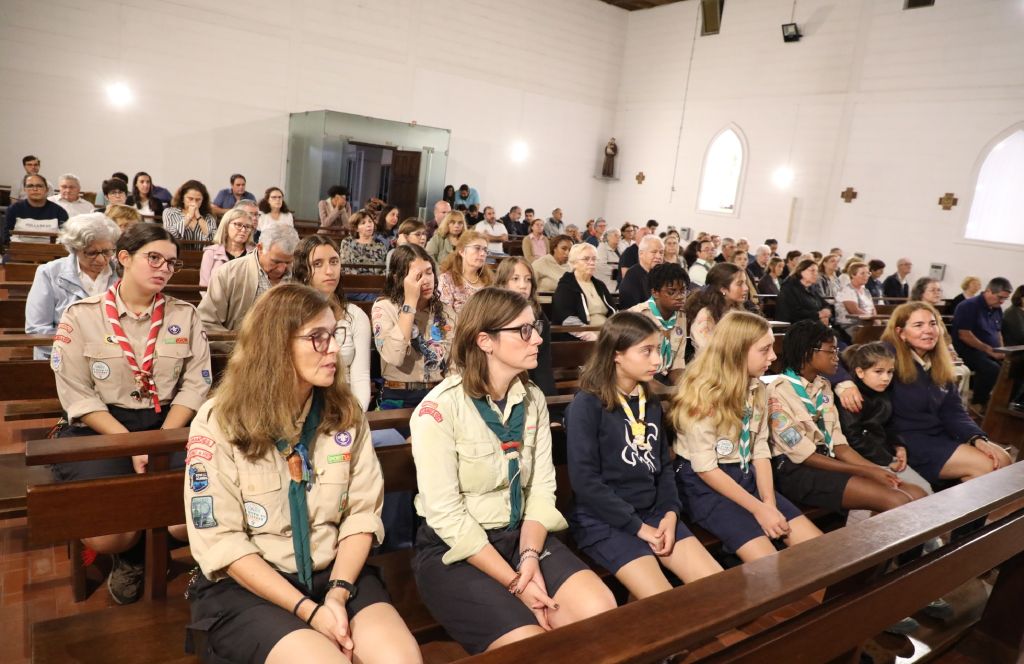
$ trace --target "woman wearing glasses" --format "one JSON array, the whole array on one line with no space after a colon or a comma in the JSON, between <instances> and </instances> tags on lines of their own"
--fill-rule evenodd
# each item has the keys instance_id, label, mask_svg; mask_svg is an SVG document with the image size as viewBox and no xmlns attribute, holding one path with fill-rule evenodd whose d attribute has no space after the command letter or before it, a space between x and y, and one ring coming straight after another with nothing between
<instances>
[{"instance_id":1,"label":"woman wearing glasses","mask_svg":"<svg viewBox=\"0 0 1024 664\"><path fill-rule=\"evenodd\" d=\"M441 267L442 273L438 281L441 302L450 309L454 315L458 315L464 305L471 295L492 283L491 273L486 264L487 256L487 240L485 236L475 231L465 231L459 238L452 253L448 255Z\"/></svg>"},{"instance_id":2,"label":"woman wearing glasses","mask_svg":"<svg viewBox=\"0 0 1024 664\"><path fill-rule=\"evenodd\" d=\"M69 305L86 297L103 293L114 283L116 276L110 265L116 241L120 235L120 229L102 213L89 213L73 217L63 226L59 239L69 252L68 256L56 259L37 268L27 300L25 311L25 331L29 334L54 335L62 316ZM50 347L36 347L33 351L33 359L50 359Z\"/></svg>"},{"instance_id":3,"label":"woman wearing glasses","mask_svg":"<svg viewBox=\"0 0 1024 664\"><path fill-rule=\"evenodd\" d=\"M262 231L268 224L273 223L282 222L294 227L294 218L284 199L283 191L279 188L275 187L271 187L266 190L263 198L259 201L258 206L260 213L258 224L258 230Z\"/></svg>"},{"instance_id":4,"label":"woman wearing glasses","mask_svg":"<svg viewBox=\"0 0 1024 664\"><path fill-rule=\"evenodd\" d=\"M193 623L189 630L206 632L205 662L420 662L417 644L393 606L375 568L365 564L372 547L384 539L381 511L384 483L365 418L338 365L341 308L332 300L303 285L287 284L269 290L251 309L242 326L222 383L197 415L190 429L184 497L192 552L202 572L189 588Z\"/></svg>"},{"instance_id":5,"label":"woman wearing glasses","mask_svg":"<svg viewBox=\"0 0 1024 664\"><path fill-rule=\"evenodd\" d=\"M483 652L614 609L616 602L605 584L549 532L567 529L566 521L555 506L556 483L548 412L543 393L525 377L536 365L542 323L524 296L504 289L486 288L471 297L462 311L452 348L453 365L459 371L431 390L410 421L418 485L416 508L425 521L418 531L413 568L420 596L433 616L470 654Z\"/></svg>"},{"instance_id":6,"label":"woman wearing glasses","mask_svg":"<svg viewBox=\"0 0 1024 664\"><path fill-rule=\"evenodd\" d=\"M338 247L331 238L321 235L313 235L302 240L296 250L292 270L292 278L295 282L310 286L339 306L342 312L338 322L338 335L336 339L339 349L339 356L347 370L348 386L365 412L370 406L370 348L372 341L369 317L362 309L346 300L341 277L341 261Z\"/></svg>"},{"instance_id":7,"label":"woman wearing glasses","mask_svg":"<svg viewBox=\"0 0 1024 664\"><path fill-rule=\"evenodd\" d=\"M609 290L602 281L594 278L597 259L597 250L590 244L582 243L571 246L567 260L572 269L561 277L555 290L552 302L552 319L556 325L575 326L601 326L616 310L611 304ZM595 341L599 335L596 331L573 332L572 337L587 341Z\"/></svg>"},{"instance_id":8,"label":"woman wearing glasses","mask_svg":"<svg viewBox=\"0 0 1024 664\"><path fill-rule=\"evenodd\" d=\"M149 223L134 226L118 238L115 257L120 279L104 292L70 304L57 327L50 364L54 372L58 396L65 414L57 436L67 437L186 427L205 399L212 380L209 348L198 313L192 305L161 293L173 273L182 267L176 241L164 227ZM118 554L107 585L116 602L124 604L137 600L142 587L142 553L138 533L123 533L86 539L85 545L100 553ZM145 472L149 457L142 455L53 465L52 470L58 482ZM173 535L184 538L184 525L170 529Z\"/></svg>"},{"instance_id":9,"label":"woman wearing glasses","mask_svg":"<svg viewBox=\"0 0 1024 664\"><path fill-rule=\"evenodd\" d=\"M208 286L214 270L223 264L246 255L255 249L255 245L251 241L254 229L250 215L246 210L239 208L233 208L223 215L212 244L204 248L200 271L199 284L202 288Z\"/></svg>"}]
</instances>

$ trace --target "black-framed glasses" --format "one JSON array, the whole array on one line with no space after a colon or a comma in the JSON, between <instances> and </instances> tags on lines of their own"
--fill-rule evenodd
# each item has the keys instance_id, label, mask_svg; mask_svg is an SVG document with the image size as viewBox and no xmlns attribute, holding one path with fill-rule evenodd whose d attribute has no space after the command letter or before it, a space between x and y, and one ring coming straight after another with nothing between
<instances>
[{"instance_id":1,"label":"black-framed glasses","mask_svg":"<svg viewBox=\"0 0 1024 664\"><path fill-rule=\"evenodd\" d=\"M83 256L88 259L93 260L101 256L109 260L114 256L114 250L88 250L81 252Z\"/></svg>"},{"instance_id":2,"label":"black-framed glasses","mask_svg":"<svg viewBox=\"0 0 1024 664\"><path fill-rule=\"evenodd\" d=\"M812 349L817 352L822 352L834 355L835 356L839 356L840 352L838 347L834 347L830 349L818 347Z\"/></svg>"},{"instance_id":3,"label":"black-framed glasses","mask_svg":"<svg viewBox=\"0 0 1024 664\"><path fill-rule=\"evenodd\" d=\"M154 252L149 252L145 254L148 264L151 268L158 269L166 265L172 273L183 269L184 265L183 261L175 259L169 259L158 253Z\"/></svg>"},{"instance_id":4,"label":"black-framed glasses","mask_svg":"<svg viewBox=\"0 0 1024 664\"><path fill-rule=\"evenodd\" d=\"M329 352L331 340L334 339L339 347L344 344L346 337L346 328L339 326L332 331L325 329L318 329L306 335L298 335L293 338L300 339L308 339L311 343L315 351L319 353L325 353Z\"/></svg>"},{"instance_id":5,"label":"black-framed glasses","mask_svg":"<svg viewBox=\"0 0 1024 664\"><path fill-rule=\"evenodd\" d=\"M237 230L244 230L250 232L254 230L255 226L234 221L230 225Z\"/></svg>"},{"instance_id":6,"label":"black-framed glasses","mask_svg":"<svg viewBox=\"0 0 1024 664\"><path fill-rule=\"evenodd\" d=\"M543 335L545 327L545 321L542 319L538 319L531 323L527 323L520 326L500 328L485 330L489 333L495 333L503 331L518 331L523 341L529 341L534 330L539 336Z\"/></svg>"}]
</instances>

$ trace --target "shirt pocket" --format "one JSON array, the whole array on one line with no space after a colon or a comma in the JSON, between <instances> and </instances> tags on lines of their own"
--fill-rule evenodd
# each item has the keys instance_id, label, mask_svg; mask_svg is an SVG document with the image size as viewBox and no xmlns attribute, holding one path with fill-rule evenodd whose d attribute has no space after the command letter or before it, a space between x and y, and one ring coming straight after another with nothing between
<instances>
[{"instance_id":1,"label":"shirt pocket","mask_svg":"<svg viewBox=\"0 0 1024 664\"><path fill-rule=\"evenodd\" d=\"M530 484L536 463L535 456L537 452L537 442L535 432L529 432L524 436L523 447L520 457L520 464L521 486L526 487Z\"/></svg>"},{"instance_id":2,"label":"shirt pocket","mask_svg":"<svg viewBox=\"0 0 1024 664\"><path fill-rule=\"evenodd\" d=\"M176 344L172 345L160 343L156 348L154 363L154 378L158 394L161 401L167 401L174 398L182 371L186 360L192 357L191 347L186 344Z\"/></svg>"},{"instance_id":3,"label":"shirt pocket","mask_svg":"<svg viewBox=\"0 0 1024 664\"><path fill-rule=\"evenodd\" d=\"M286 512L282 517L281 506L288 510L288 498L282 490L282 481L280 473L276 470L254 468L250 469L239 469L239 486L243 501L243 514L248 530L276 533L283 532L285 524L290 524L290 512Z\"/></svg>"},{"instance_id":4,"label":"shirt pocket","mask_svg":"<svg viewBox=\"0 0 1024 664\"><path fill-rule=\"evenodd\" d=\"M462 493L470 495L481 495L489 492L501 485L500 477L507 477L498 473L499 459L495 453L494 446L489 443L468 442L456 444L456 451L458 458L458 472L460 486Z\"/></svg>"},{"instance_id":5,"label":"shirt pocket","mask_svg":"<svg viewBox=\"0 0 1024 664\"><path fill-rule=\"evenodd\" d=\"M136 389L134 380L120 346L116 344L90 342L84 344L84 354L86 370L90 373L96 393L102 402L108 404L122 403L129 398L128 394Z\"/></svg>"},{"instance_id":6,"label":"shirt pocket","mask_svg":"<svg viewBox=\"0 0 1024 664\"><path fill-rule=\"evenodd\" d=\"M349 490L351 482L351 452L339 452L328 456L327 463L316 471L317 476L316 483L318 484L315 501L311 501L310 511L325 509L318 521L326 521L337 523L338 519L337 515L344 511L349 502Z\"/></svg>"}]
</instances>

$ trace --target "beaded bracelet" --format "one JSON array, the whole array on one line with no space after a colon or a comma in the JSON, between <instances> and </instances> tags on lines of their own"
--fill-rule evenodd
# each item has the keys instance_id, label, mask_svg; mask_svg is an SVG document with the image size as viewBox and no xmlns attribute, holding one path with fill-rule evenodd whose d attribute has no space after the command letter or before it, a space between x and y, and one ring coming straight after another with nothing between
<instances>
[{"instance_id":1,"label":"beaded bracelet","mask_svg":"<svg viewBox=\"0 0 1024 664\"><path fill-rule=\"evenodd\" d=\"M516 569L519 571L526 560L535 559L540 560L540 556L536 553L532 551L527 551L520 555L520 559Z\"/></svg>"},{"instance_id":2,"label":"beaded bracelet","mask_svg":"<svg viewBox=\"0 0 1024 664\"><path fill-rule=\"evenodd\" d=\"M539 556L542 552L532 547L528 547L523 549L519 552L521 557L527 553L533 553Z\"/></svg>"},{"instance_id":3,"label":"beaded bracelet","mask_svg":"<svg viewBox=\"0 0 1024 664\"><path fill-rule=\"evenodd\" d=\"M515 595L521 594L521 591L517 591L517 586L521 578L521 574L517 571L514 578L510 581L506 588L510 594Z\"/></svg>"}]
</instances>

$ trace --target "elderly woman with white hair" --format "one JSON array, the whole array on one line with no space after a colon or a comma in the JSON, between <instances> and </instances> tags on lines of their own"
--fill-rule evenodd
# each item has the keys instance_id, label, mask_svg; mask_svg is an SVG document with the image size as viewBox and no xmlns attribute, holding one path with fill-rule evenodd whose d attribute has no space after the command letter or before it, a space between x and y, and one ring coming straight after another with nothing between
<instances>
[{"instance_id":1,"label":"elderly woman with white hair","mask_svg":"<svg viewBox=\"0 0 1024 664\"><path fill-rule=\"evenodd\" d=\"M594 274L596 278L603 282L610 292L617 292L619 279L621 275L619 268L619 263L621 255L621 235L619 230L611 229L604 233L597 248L597 262Z\"/></svg>"},{"instance_id":2,"label":"elderly woman with white hair","mask_svg":"<svg viewBox=\"0 0 1024 664\"><path fill-rule=\"evenodd\" d=\"M557 285L552 302L552 320L555 325L576 326L602 326L606 319L615 313L615 308L611 303L608 289L602 281L594 278L597 261L597 250L587 242L573 245L569 252L568 262L571 271L562 276ZM592 341L598 338L597 332L591 331L572 332L572 336L582 340Z\"/></svg>"},{"instance_id":3,"label":"elderly woman with white hair","mask_svg":"<svg viewBox=\"0 0 1024 664\"><path fill-rule=\"evenodd\" d=\"M118 226L100 211L71 217L62 227L58 240L68 249L69 255L52 261L37 268L26 302L25 321L25 333L52 335L59 333L58 326L65 310L70 304L90 296L105 293L117 278L111 262L120 233ZM34 347L33 355L35 359L49 359L51 347Z\"/></svg>"}]
</instances>

